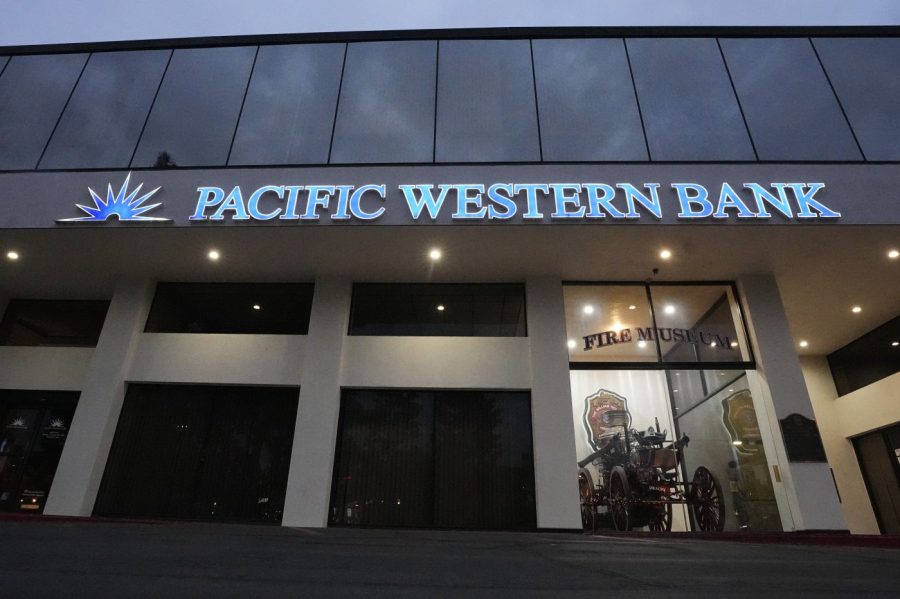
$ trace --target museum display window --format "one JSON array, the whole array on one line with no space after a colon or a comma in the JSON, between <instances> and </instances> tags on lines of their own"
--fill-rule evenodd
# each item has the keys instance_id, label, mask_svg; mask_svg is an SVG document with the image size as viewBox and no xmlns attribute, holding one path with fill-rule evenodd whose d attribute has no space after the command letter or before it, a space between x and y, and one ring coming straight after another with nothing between
<instances>
[{"instance_id":1,"label":"museum display window","mask_svg":"<svg viewBox=\"0 0 900 599\"><path fill-rule=\"evenodd\" d=\"M129 384L94 511L96 515L126 517L279 523L282 517L299 392L296 388L195 385Z\"/></svg>"},{"instance_id":2,"label":"museum display window","mask_svg":"<svg viewBox=\"0 0 900 599\"><path fill-rule=\"evenodd\" d=\"M78 392L56 392L0 390L0 510L27 513L42 513L70 427L78 398Z\"/></svg>"},{"instance_id":3,"label":"museum display window","mask_svg":"<svg viewBox=\"0 0 900 599\"><path fill-rule=\"evenodd\" d=\"M109 305L109 301L48 300L14 299L8 302L3 318L0 322L0 345L27 346L52 346L93 347L97 344Z\"/></svg>"},{"instance_id":4,"label":"museum display window","mask_svg":"<svg viewBox=\"0 0 900 599\"><path fill-rule=\"evenodd\" d=\"M536 523L530 401L529 392L345 389L342 398L329 519L331 525L489 529L535 529Z\"/></svg>"},{"instance_id":5,"label":"museum display window","mask_svg":"<svg viewBox=\"0 0 900 599\"><path fill-rule=\"evenodd\" d=\"M522 284L368 284L353 284L349 335L394 336L447 336L514 337L526 336L525 291Z\"/></svg>"},{"instance_id":6,"label":"museum display window","mask_svg":"<svg viewBox=\"0 0 900 599\"><path fill-rule=\"evenodd\" d=\"M726 284L657 284L571 285L564 287L569 346L572 405L583 526L588 529L721 532L782 530L753 393L747 379L754 366L733 288Z\"/></svg>"}]
</instances>

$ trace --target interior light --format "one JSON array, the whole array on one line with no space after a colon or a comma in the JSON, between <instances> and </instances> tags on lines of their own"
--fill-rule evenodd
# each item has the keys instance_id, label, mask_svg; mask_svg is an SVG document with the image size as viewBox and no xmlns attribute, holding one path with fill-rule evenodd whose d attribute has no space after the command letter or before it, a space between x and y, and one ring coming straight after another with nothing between
<instances>
[{"instance_id":1,"label":"interior light","mask_svg":"<svg viewBox=\"0 0 900 599\"><path fill-rule=\"evenodd\" d=\"M13 250L9 250L6 254L7 259L14 261L18 260L20 256L18 252Z\"/></svg>"},{"instance_id":2,"label":"interior light","mask_svg":"<svg viewBox=\"0 0 900 599\"><path fill-rule=\"evenodd\" d=\"M567 347L570 349L575 349L576 345L577 345L575 341L570 339L567 343Z\"/></svg>"},{"instance_id":3,"label":"interior light","mask_svg":"<svg viewBox=\"0 0 900 599\"><path fill-rule=\"evenodd\" d=\"M730 345L732 347L738 347L738 342L736 341L732 341Z\"/></svg>"},{"instance_id":4,"label":"interior light","mask_svg":"<svg viewBox=\"0 0 900 599\"><path fill-rule=\"evenodd\" d=\"M594 307L591 305L585 305L583 309L584 314L585 314L589 315L594 313Z\"/></svg>"},{"instance_id":5,"label":"interior light","mask_svg":"<svg viewBox=\"0 0 900 599\"><path fill-rule=\"evenodd\" d=\"M645 348L647 344L646 345L646 341L638 341L637 346L640 348Z\"/></svg>"},{"instance_id":6,"label":"interior light","mask_svg":"<svg viewBox=\"0 0 900 599\"><path fill-rule=\"evenodd\" d=\"M252 306L253 310L261 310L261 306L259 304L255 304Z\"/></svg>"},{"instance_id":7,"label":"interior light","mask_svg":"<svg viewBox=\"0 0 900 599\"><path fill-rule=\"evenodd\" d=\"M635 310L636 308L636 306L634 305L629 305L628 308L630 310Z\"/></svg>"},{"instance_id":8,"label":"interior light","mask_svg":"<svg viewBox=\"0 0 900 599\"><path fill-rule=\"evenodd\" d=\"M670 315L675 313L675 309L674 305L669 304L664 307L664 310L665 314L669 314Z\"/></svg>"},{"instance_id":9,"label":"interior light","mask_svg":"<svg viewBox=\"0 0 900 599\"><path fill-rule=\"evenodd\" d=\"M432 249L431 249L428 255L430 259L434 261L438 260L442 257L442 253L440 249L434 248Z\"/></svg>"},{"instance_id":10,"label":"interior light","mask_svg":"<svg viewBox=\"0 0 900 599\"><path fill-rule=\"evenodd\" d=\"M735 446L742 446L743 444L741 440L736 440L731 443Z\"/></svg>"},{"instance_id":11,"label":"interior light","mask_svg":"<svg viewBox=\"0 0 900 599\"><path fill-rule=\"evenodd\" d=\"M717 342L714 341L710 344L713 348L717 347Z\"/></svg>"},{"instance_id":12,"label":"interior light","mask_svg":"<svg viewBox=\"0 0 900 599\"><path fill-rule=\"evenodd\" d=\"M209 259L213 261L216 261L220 259L220 253L218 250L212 249L213 250L209 250L208 255L207 253Z\"/></svg>"},{"instance_id":13,"label":"interior light","mask_svg":"<svg viewBox=\"0 0 900 599\"><path fill-rule=\"evenodd\" d=\"M443 311L445 310L445 306L441 304L440 303L437 307L437 310L442 312Z\"/></svg>"},{"instance_id":14,"label":"interior light","mask_svg":"<svg viewBox=\"0 0 900 599\"><path fill-rule=\"evenodd\" d=\"M732 389L728 389L729 394L730 393L735 391Z\"/></svg>"},{"instance_id":15,"label":"interior light","mask_svg":"<svg viewBox=\"0 0 900 599\"><path fill-rule=\"evenodd\" d=\"M861 307L857 305L852 307L851 310L854 313L859 313L863 310L862 309Z\"/></svg>"},{"instance_id":16,"label":"interior light","mask_svg":"<svg viewBox=\"0 0 900 599\"><path fill-rule=\"evenodd\" d=\"M674 393L678 393L679 391L678 389L674 389L673 392Z\"/></svg>"},{"instance_id":17,"label":"interior light","mask_svg":"<svg viewBox=\"0 0 900 599\"><path fill-rule=\"evenodd\" d=\"M664 249L660 251L659 255L661 259L667 260L671 258L672 257L672 253L669 249Z\"/></svg>"},{"instance_id":18,"label":"interior light","mask_svg":"<svg viewBox=\"0 0 900 599\"><path fill-rule=\"evenodd\" d=\"M888 258L892 259L896 259L900 258L900 250L895 249L891 249L887 254Z\"/></svg>"},{"instance_id":19,"label":"interior light","mask_svg":"<svg viewBox=\"0 0 900 599\"><path fill-rule=\"evenodd\" d=\"M891 344L892 347L895 347L900 346L900 341L893 341Z\"/></svg>"},{"instance_id":20,"label":"interior light","mask_svg":"<svg viewBox=\"0 0 900 599\"><path fill-rule=\"evenodd\" d=\"M798 343L801 348L805 348L809 345L808 341L804 340L802 340Z\"/></svg>"}]
</instances>

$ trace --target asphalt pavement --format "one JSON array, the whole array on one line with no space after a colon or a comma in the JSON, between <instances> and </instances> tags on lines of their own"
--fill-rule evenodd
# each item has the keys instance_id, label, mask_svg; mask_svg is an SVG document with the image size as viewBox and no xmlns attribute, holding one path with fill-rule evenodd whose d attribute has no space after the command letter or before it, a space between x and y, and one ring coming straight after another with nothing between
<instances>
[{"instance_id":1,"label":"asphalt pavement","mask_svg":"<svg viewBox=\"0 0 900 599\"><path fill-rule=\"evenodd\" d=\"M45 519L0 521L0 598L77 597L241 597L561 597L704 597L729 596L900 597L900 550L892 548L715 541L680 538L585 536L579 534L351 529L306 529L226 524L113 522Z\"/></svg>"}]
</instances>

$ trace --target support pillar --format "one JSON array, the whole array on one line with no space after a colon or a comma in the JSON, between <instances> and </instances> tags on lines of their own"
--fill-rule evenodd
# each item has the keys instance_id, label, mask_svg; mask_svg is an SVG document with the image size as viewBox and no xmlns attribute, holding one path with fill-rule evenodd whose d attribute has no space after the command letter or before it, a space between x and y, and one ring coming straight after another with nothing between
<instances>
[{"instance_id":1,"label":"support pillar","mask_svg":"<svg viewBox=\"0 0 900 599\"><path fill-rule=\"evenodd\" d=\"M757 362L757 371L751 381L751 390L757 402L760 423L770 429L770 444L765 447L773 469L771 473L785 530L846 530L832 476L827 462L790 462L780 422L790 416L795 414L814 421L815 417L775 277L769 274L743 276L737 283L747 319ZM781 484L777 479L776 466L780 474Z\"/></svg>"},{"instance_id":2,"label":"support pillar","mask_svg":"<svg viewBox=\"0 0 900 599\"><path fill-rule=\"evenodd\" d=\"M92 512L125 395L125 382L134 352L145 324L154 293L154 284L150 281L121 281L116 287L95 349L86 374L76 410L43 513L52 515L89 516Z\"/></svg>"},{"instance_id":3,"label":"support pillar","mask_svg":"<svg viewBox=\"0 0 900 599\"><path fill-rule=\"evenodd\" d=\"M581 529L580 508L577 486L577 461L571 407L571 393L568 360L565 314L561 280L549 278L527 279L526 285L528 334L531 348L531 367L532 379L531 402L537 513L537 527L544 529Z\"/></svg>"},{"instance_id":4,"label":"support pillar","mask_svg":"<svg viewBox=\"0 0 900 599\"><path fill-rule=\"evenodd\" d=\"M309 329L301 373L301 388L290 463L282 524L286 526L309 527L325 527L327 523L340 404L340 379L343 343L348 328L352 287L350 281L328 278L316 279Z\"/></svg>"}]
</instances>

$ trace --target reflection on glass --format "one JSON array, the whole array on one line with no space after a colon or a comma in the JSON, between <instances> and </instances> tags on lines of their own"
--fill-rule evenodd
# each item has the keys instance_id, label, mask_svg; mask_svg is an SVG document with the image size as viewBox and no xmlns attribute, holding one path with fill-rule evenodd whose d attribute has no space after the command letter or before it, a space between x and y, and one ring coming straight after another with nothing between
<instances>
[{"instance_id":1,"label":"reflection on glass","mask_svg":"<svg viewBox=\"0 0 900 599\"><path fill-rule=\"evenodd\" d=\"M418 526L489 529L534 529L535 511L530 406L527 392L364 390L345 390L342 395L341 410L329 519L332 524L383 526Z\"/></svg>"},{"instance_id":2,"label":"reflection on glass","mask_svg":"<svg viewBox=\"0 0 900 599\"><path fill-rule=\"evenodd\" d=\"M151 112L132 163L136 167L168 168L182 166L225 165L257 47L225 47L221 48L199 48L175 50Z\"/></svg>"},{"instance_id":3,"label":"reflection on glass","mask_svg":"<svg viewBox=\"0 0 900 599\"><path fill-rule=\"evenodd\" d=\"M427 162L433 158L435 76L437 43L433 41L357 42L348 45L331 158L332 163Z\"/></svg>"},{"instance_id":4,"label":"reflection on glass","mask_svg":"<svg viewBox=\"0 0 900 599\"><path fill-rule=\"evenodd\" d=\"M261 46L254 68L229 161L230 165L327 163L345 44L300 44L289 45Z\"/></svg>"},{"instance_id":5,"label":"reflection on glass","mask_svg":"<svg viewBox=\"0 0 900 599\"><path fill-rule=\"evenodd\" d=\"M40 168L52 169L61 168L126 167L134 150L171 52L167 50L108 52L95 53L91 57L41 161Z\"/></svg>"},{"instance_id":6,"label":"reflection on glass","mask_svg":"<svg viewBox=\"0 0 900 599\"><path fill-rule=\"evenodd\" d=\"M528 40L457 40L440 42L436 134L436 158L437 162L540 161L539 143L530 47Z\"/></svg>"},{"instance_id":7,"label":"reflection on glass","mask_svg":"<svg viewBox=\"0 0 900 599\"><path fill-rule=\"evenodd\" d=\"M725 38L720 42L760 160L860 160L861 156L832 90L807 38L773 38L735 39Z\"/></svg>"},{"instance_id":8,"label":"reflection on glass","mask_svg":"<svg viewBox=\"0 0 900 599\"><path fill-rule=\"evenodd\" d=\"M36 167L40 157L87 59L88 54L53 54L49 55L24 55L11 58L0 79L0 170L31 169Z\"/></svg>"},{"instance_id":9,"label":"reflection on glass","mask_svg":"<svg viewBox=\"0 0 900 599\"><path fill-rule=\"evenodd\" d=\"M815 38L813 42L816 48L867 159L872 160L900 160L900 135L896 129L900 119L900 55L900 38L892 37L877 38Z\"/></svg>"},{"instance_id":10,"label":"reflection on glass","mask_svg":"<svg viewBox=\"0 0 900 599\"><path fill-rule=\"evenodd\" d=\"M543 157L544 161L613 160L647 160L647 153L623 41L619 39L548 39L533 41L535 78L537 90Z\"/></svg>"},{"instance_id":11,"label":"reflection on glass","mask_svg":"<svg viewBox=\"0 0 900 599\"><path fill-rule=\"evenodd\" d=\"M626 40L652 160L754 160L755 156L724 64L715 39L707 38L642 38Z\"/></svg>"},{"instance_id":12,"label":"reflection on glass","mask_svg":"<svg viewBox=\"0 0 900 599\"><path fill-rule=\"evenodd\" d=\"M747 360L746 345L743 341L743 333L736 304L731 287L723 285L707 285L677 286L651 285L651 292L663 362L737 362Z\"/></svg>"},{"instance_id":13,"label":"reflection on glass","mask_svg":"<svg viewBox=\"0 0 900 599\"><path fill-rule=\"evenodd\" d=\"M570 362L657 362L658 358L651 315L645 285L567 285L563 288L567 328L567 342Z\"/></svg>"}]
</instances>

